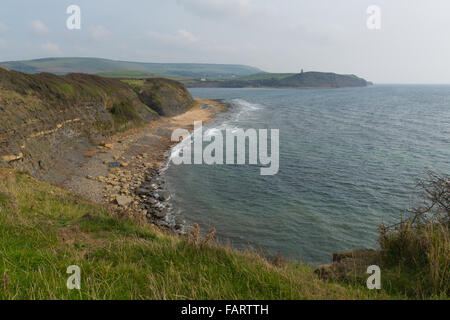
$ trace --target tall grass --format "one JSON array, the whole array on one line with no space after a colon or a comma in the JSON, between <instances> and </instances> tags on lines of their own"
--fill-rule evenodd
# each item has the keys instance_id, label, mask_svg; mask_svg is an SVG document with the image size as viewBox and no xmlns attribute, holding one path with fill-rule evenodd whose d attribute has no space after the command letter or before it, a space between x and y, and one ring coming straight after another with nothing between
<instances>
[{"instance_id":1,"label":"tall grass","mask_svg":"<svg viewBox=\"0 0 450 320\"><path fill-rule=\"evenodd\" d=\"M420 182L419 186L422 191L421 204L409 212L408 216L395 225L391 226L380 226L380 232L381 262L389 269L388 277L389 281L388 286L392 289L420 298L437 297L450 297L450 235L449 231L450 213L450 177L430 173L428 178Z\"/></svg>"},{"instance_id":2,"label":"tall grass","mask_svg":"<svg viewBox=\"0 0 450 320\"><path fill-rule=\"evenodd\" d=\"M344 284L323 282L317 278L311 267L293 262L274 265L254 252L241 252L219 245L212 240L215 230L202 237L198 227L193 228L185 237L171 235L146 222L144 217L133 211L117 211L85 201L60 189L35 180L26 174L0 168L0 299L361 299L390 298L382 292L372 292L363 287L354 287ZM68 275L66 270L71 264L81 267L81 290L69 290L66 286Z\"/></svg>"}]
</instances>

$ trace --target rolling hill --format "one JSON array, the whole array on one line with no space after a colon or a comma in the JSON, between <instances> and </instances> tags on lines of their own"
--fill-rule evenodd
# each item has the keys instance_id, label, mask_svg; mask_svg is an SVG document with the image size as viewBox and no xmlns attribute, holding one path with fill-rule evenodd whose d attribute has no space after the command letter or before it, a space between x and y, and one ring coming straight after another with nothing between
<instances>
[{"instance_id":1,"label":"rolling hill","mask_svg":"<svg viewBox=\"0 0 450 320\"><path fill-rule=\"evenodd\" d=\"M177 76L166 75L153 73L149 72L133 71L104 71L100 72L94 74L96 75L107 78L128 79L145 79L160 78L164 78L179 81L184 81L193 80L190 78L188 78Z\"/></svg>"},{"instance_id":2,"label":"rolling hill","mask_svg":"<svg viewBox=\"0 0 450 320\"><path fill-rule=\"evenodd\" d=\"M151 73L161 75L174 76L188 78L199 78L203 77L214 78L229 78L246 76L262 72L258 68L242 65L216 64L182 63L146 63L138 62L120 61L97 58L45 58L35 60L0 62L0 65L8 69L28 73L35 73L46 72L58 74L77 73L88 73L92 74L101 72L122 71Z\"/></svg>"}]
</instances>

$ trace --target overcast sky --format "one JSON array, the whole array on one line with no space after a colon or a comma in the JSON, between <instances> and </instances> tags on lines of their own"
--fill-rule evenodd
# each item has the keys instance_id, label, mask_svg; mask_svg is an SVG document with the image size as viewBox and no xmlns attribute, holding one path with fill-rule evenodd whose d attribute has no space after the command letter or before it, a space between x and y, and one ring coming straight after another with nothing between
<instances>
[{"instance_id":1,"label":"overcast sky","mask_svg":"<svg viewBox=\"0 0 450 320\"><path fill-rule=\"evenodd\" d=\"M248 0L41 0L37 1L0 0L0 61L17 60L54 56L83 56L147 62L191 62L244 64L254 66L270 72L298 72L302 68L306 71L328 71L340 73L353 73L378 83L450 83L450 0L442 0ZM68 30L66 26L66 9L71 3L81 7L81 30ZM381 30L368 30L366 23L368 16L366 12L369 5L378 5L381 10Z\"/></svg>"}]
</instances>

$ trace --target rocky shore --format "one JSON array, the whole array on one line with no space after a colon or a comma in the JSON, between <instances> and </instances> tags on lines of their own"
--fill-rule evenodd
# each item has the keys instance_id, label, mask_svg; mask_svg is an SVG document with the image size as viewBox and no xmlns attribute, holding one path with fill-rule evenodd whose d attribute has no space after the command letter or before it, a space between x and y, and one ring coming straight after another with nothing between
<instances>
[{"instance_id":1,"label":"rocky shore","mask_svg":"<svg viewBox=\"0 0 450 320\"><path fill-rule=\"evenodd\" d=\"M178 233L183 233L183 222L177 220L171 213L170 195L165 186L164 172L168 162L171 148L175 143L170 140L171 133L178 128L192 130L194 121L202 121L206 123L212 121L215 115L226 110L227 106L219 101L203 99L196 99L196 105L185 113L174 117L160 119L143 128L135 129L120 135L115 136L99 145L95 150L89 150L84 156L86 161L77 167L72 175L64 182L63 187L86 198L99 202L107 203L124 209L131 208L146 218L152 223L169 228Z\"/></svg>"},{"instance_id":2,"label":"rocky shore","mask_svg":"<svg viewBox=\"0 0 450 320\"><path fill-rule=\"evenodd\" d=\"M129 164L125 162L113 161L104 163L108 166L108 175L95 177L87 175L87 179L99 182L105 184L104 191L104 201L122 208L131 208L141 211L139 212L153 223L160 225L169 227L177 231L182 231L182 223L168 216L169 211L171 206L169 202L170 196L168 192L165 188L165 180L163 176L164 169L163 166L157 167L148 164L149 156L146 152L136 156L132 156L133 166L132 170L128 169Z\"/></svg>"}]
</instances>

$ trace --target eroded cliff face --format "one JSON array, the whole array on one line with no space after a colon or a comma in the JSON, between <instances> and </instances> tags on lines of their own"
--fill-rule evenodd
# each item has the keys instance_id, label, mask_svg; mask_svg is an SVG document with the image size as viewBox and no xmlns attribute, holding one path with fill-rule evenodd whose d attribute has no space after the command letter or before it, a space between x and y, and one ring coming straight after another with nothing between
<instances>
[{"instance_id":1,"label":"eroded cliff face","mask_svg":"<svg viewBox=\"0 0 450 320\"><path fill-rule=\"evenodd\" d=\"M146 79L138 92L140 98L145 104L149 105L162 116L174 116L184 112L194 105L194 101L184 85L176 81L165 79Z\"/></svg>"},{"instance_id":2,"label":"eroded cliff face","mask_svg":"<svg viewBox=\"0 0 450 320\"><path fill-rule=\"evenodd\" d=\"M58 76L51 74L31 75L0 69L0 166L8 166L20 169L25 169L38 178L58 163L58 167L66 167L70 171L70 163L81 157L83 152L97 145L105 138L117 132L148 123L159 118L158 113L152 109L152 105L143 103L136 92L127 84L117 80L82 74L72 74L65 76ZM168 95L177 95L176 91L168 88ZM185 112L182 107L176 112Z\"/></svg>"}]
</instances>

